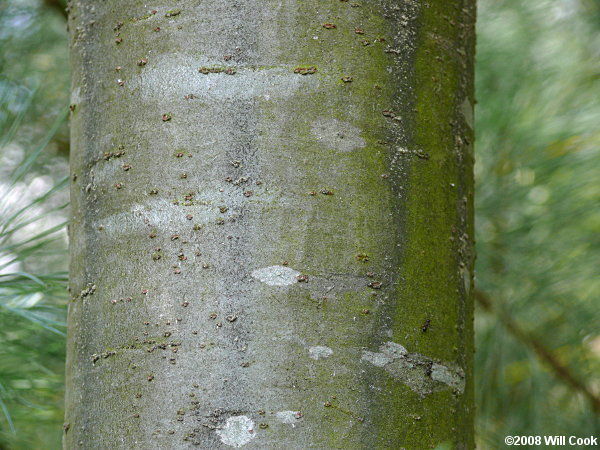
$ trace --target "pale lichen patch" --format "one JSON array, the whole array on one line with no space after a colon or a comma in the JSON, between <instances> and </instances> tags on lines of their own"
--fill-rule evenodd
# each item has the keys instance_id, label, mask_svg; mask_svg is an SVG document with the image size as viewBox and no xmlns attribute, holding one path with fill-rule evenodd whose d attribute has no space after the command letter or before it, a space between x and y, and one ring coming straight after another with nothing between
<instances>
[{"instance_id":1,"label":"pale lichen patch","mask_svg":"<svg viewBox=\"0 0 600 450\"><path fill-rule=\"evenodd\" d=\"M147 67L140 76L130 80L127 86L138 94L143 101L159 101L159 99L169 99L179 95L183 92L193 92L195 97L201 101L222 101L228 99L248 100L258 98L269 98L273 99L288 98L307 86L319 86L319 79L313 76L302 77L293 73L288 66L261 67L249 65L221 66L222 60L204 57L197 59L190 59L187 53L171 52L167 55L156 55L153 67ZM161 85L161 91L157 92L149 87Z\"/></svg>"},{"instance_id":2,"label":"pale lichen patch","mask_svg":"<svg viewBox=\"0 0 600 450\"><path fill-rule=\"evenodd\" d=\"M348 152L366 147L366 141L360 136L361 130L351 124L335 119L321 119L314 122L311 130L314 137L323 145L328 148L343 152Z\"/></svg>"},{"instance_id":3,"label":"pale lichen patch","mask_svg":"<svg viewBox=\"0 0 600 450\"><path fill-rule=\"evenodd\" d=\"M300 273L288 267L276 265L254 270L251 275L256 279L270 286L285 286L295 284L298 282L297 278L300 274Z\"/></svg>"},{"instance_id":4,"label":"pale lichen patch","mask_svg":"<svg viewBox=\"0 0 600 450\"><path fill-rule=\"evenodd\" d=\"M289 424L293 425L299 421L303 416L302 412L296 411L280 411L275 414L278 420L285 424Z\"/></svg>"},{"instance_id":5,"label":"pale lichen patch","mask_svg":"<svg viewBox=\"0 0 600 450\"><path fill-rule=\"evenodd\" d=\"M70 98L71 104L78 105L81 101L81 91L80 87L76 87L76 88L72 90L71 95L71 100Z\"/></svg>"},{"instance_id":6,"label":"pale lichen patch","mask_svg":"<svg viewBox=\"0 0 600 450\"><path fill-rule=\"evenodd\" d=\"M241 447L249 442L256 437L254 430L255 423L246 416L233 416L228 418L224 427L216 431L220 438L223 444L238 448Z\"/></svg>"},{"instance_id":7,"label":"pale lichen patch","mask_svg":"<svg viewBox=\"0 0 600 450\"><path fill-rule=\"evenodd\" d=\"M362 360L366 361L378 367L383 367L392 362L394 359L388 355L381 353L377 353L365 351L362 356Z\"/></svg>"},{"instance_id":8,"label":"pale lichen patch","mask_svg":"<svg viewBox=\"0 0 600 450\"><path fill-rule=\"evenodd\" d=\"M431 378L436 381L440 382L452 387L461 393L464 389L464 376L460 376L460 373L458 373L441 364L434 363L431 368Z\"/></svg>"},{"instance_id":9,"label":"pale lichen patch","mask_svg":"<svg viewBox=\"0 0 600 450\"><path fill-rule=\"evenodd\" d=\"M362 359L378 367L383 367L392 362L396 359L404 356L408 354L407 350L402 345L389 341L380 346L380 353L365 351L363 353Z\"/></svg>"},{"instance_id":10,"label":"pale lichen patch","mask_svg":"<svg viewBox=\"0 0 600 450\"><path fill-rule=\"evenodd\" d=\"M465 291L467 295L470 293L471 283L471 274L469 270L463 268L462 272L464 285Z\"/></svg>"},{"instance_id":11,"label":"pale lichen patch","mask_svg":"<svg viewBox=\"0 0 600 450\"><path fill-rule=\"evenodd\" d=\"M327 358L333 354L333 350L331 348L324 346L314 346L309 348L309 354L310 358L317 360Z\"/></svg>"},{"instance_id":12,"label":"pale lichen patch","mask_svg":"<svg viewBox=\"0 0 600 450\"><path fill-rule=\"evenodd\" d=\"M399 344L395 343L391 341L388 341L379 348L384 353L396 358L402 357L408 354L406 348Z\"/></svg>"},{"instance_id":13,"label":"pale lichen patch","mask_svg":"<svg viewBox=\"0 0 600 450\"><path fill-rule=\"evenodd\" d=\"M469 99L470 98L465 98L461 106L461 111L464 117L466 124L471 128L473 128L474 116L473 110L473 106Z\"/></svg>"},{"instance_id":14,"label":"pale lichen patch","mask_svg":"<svg viewBox=\"0 0 600 450\"><path fill-rule=\"evenodd\" d=\"M383 344L379 347L379 352L364 351L361 359L375 366L383 368L394 378L421 395L425 395L451 387L455 392L462 394L465 386L464 373L460 368L452 368L434 361L430 358L417 353L410 353L401 345L390 341Z\"/></svg>"}]
</instances>

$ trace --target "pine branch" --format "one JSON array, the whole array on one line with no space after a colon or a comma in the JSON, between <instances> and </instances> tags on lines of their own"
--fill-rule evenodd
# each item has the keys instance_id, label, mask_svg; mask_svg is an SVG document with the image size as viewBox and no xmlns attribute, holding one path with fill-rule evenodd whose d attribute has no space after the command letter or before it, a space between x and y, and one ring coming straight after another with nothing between
<instances>
[{"instance_id":1,"label":"pine branch","mask_svg":"<svg viewBox=\"0 0 600 450\"><path fill-rule=\"evenodd\" d=\"M474 295L479 304L489 313L495 313L506 328L514 337L524 345L528 347L543 361L550 367L557 377L569 385L575 390L583 394L590 402L594 411L600 415L600 398L596 395L566 366L559 361L540 341L533 337L516 323L510 315L495 308L491 298L485 293L475 289Z\"/></svg>"}]
</instances>

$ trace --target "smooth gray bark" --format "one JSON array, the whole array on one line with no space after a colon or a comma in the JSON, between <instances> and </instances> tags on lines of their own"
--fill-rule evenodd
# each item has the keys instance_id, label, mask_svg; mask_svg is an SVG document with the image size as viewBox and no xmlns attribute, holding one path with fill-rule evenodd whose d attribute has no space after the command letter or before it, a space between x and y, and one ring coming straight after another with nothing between
<instances>
[{"instance_id":1,"label":"smooth gray bark","mask_svg":"<svg viewBox=\"0 0 600 450\"><path fill-rule=\"evenodd\" d=\"M107 449L250 448L262 449L473 448L472 323L472 140L474 1L318 0L185 0L157 3L79 0L70 4L72 71L72 147L71 300L69 314L65 448Z\"/></svg>"}]
</instances>

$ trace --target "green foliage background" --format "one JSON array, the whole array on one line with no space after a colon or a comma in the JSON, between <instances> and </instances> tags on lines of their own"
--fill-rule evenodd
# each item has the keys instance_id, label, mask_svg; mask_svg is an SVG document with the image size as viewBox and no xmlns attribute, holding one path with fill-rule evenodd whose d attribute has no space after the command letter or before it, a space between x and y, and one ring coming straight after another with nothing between
<instances>
[{"instance_id":1,"label":"green foliage background","mask_svg":"<svg viewBox=\"0 0 600 450\"><path fill-rule=\"evenodd\" d=\"M490 297L499 311L509 316L553 354L562 365L588 386L597 398L600 391L600 189L600 58L600 3L596 1L487 1L480 1L477 77L477 112L476 216L478 256L476 286ZM479 442L482 448L500 448L505 435L599 435L600 425L587 400L558 377L500 323L497 316L479 312L477 322L477 344L476 363Z\"/></svg>"},{"instance_id":2,"label":"green foliage background","mask_svg":"<svg viewBox=\"0 0 600 450\"><path fill-rule=\"evenodd\" d=\"M600 0L479 0L476 128L477 136L476 152L477 288L480 295L491 300L494 311L478 310L476 323L477 431L479 448L502 448L505 435L600 435L600 424L588 398L530 349L533 338L596 398L600 395L600 175ZM6 0L0 3L0 449L61 449L66 299L66 249L65 218L68 135L65 120L69 94L66 28L57 0ZM505 326L508 321L523 331L517 336Z\"/></svg>"}]
</instances>

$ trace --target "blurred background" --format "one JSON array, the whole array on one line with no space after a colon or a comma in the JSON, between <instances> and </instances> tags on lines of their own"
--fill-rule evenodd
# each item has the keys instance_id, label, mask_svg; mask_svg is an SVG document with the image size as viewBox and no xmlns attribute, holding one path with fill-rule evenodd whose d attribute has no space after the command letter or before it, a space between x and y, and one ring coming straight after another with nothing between
<instances>
[{"instance_id":1,"label":"blurred background","mask_svg":"<svg viewBox=\"0 0 600 450\"><path fill-rule=\"evenodd\" d=\"M477 252L476 387L478 448L502 448L505 435L600 435L600 0L479 0L476 129L476 198ZM67 36L63 0L0 0L0 449L61 449L63 414L67 261L66 238L68 156L69 148L67 124L69 89Z\"/></svg>"}]
</instances>

